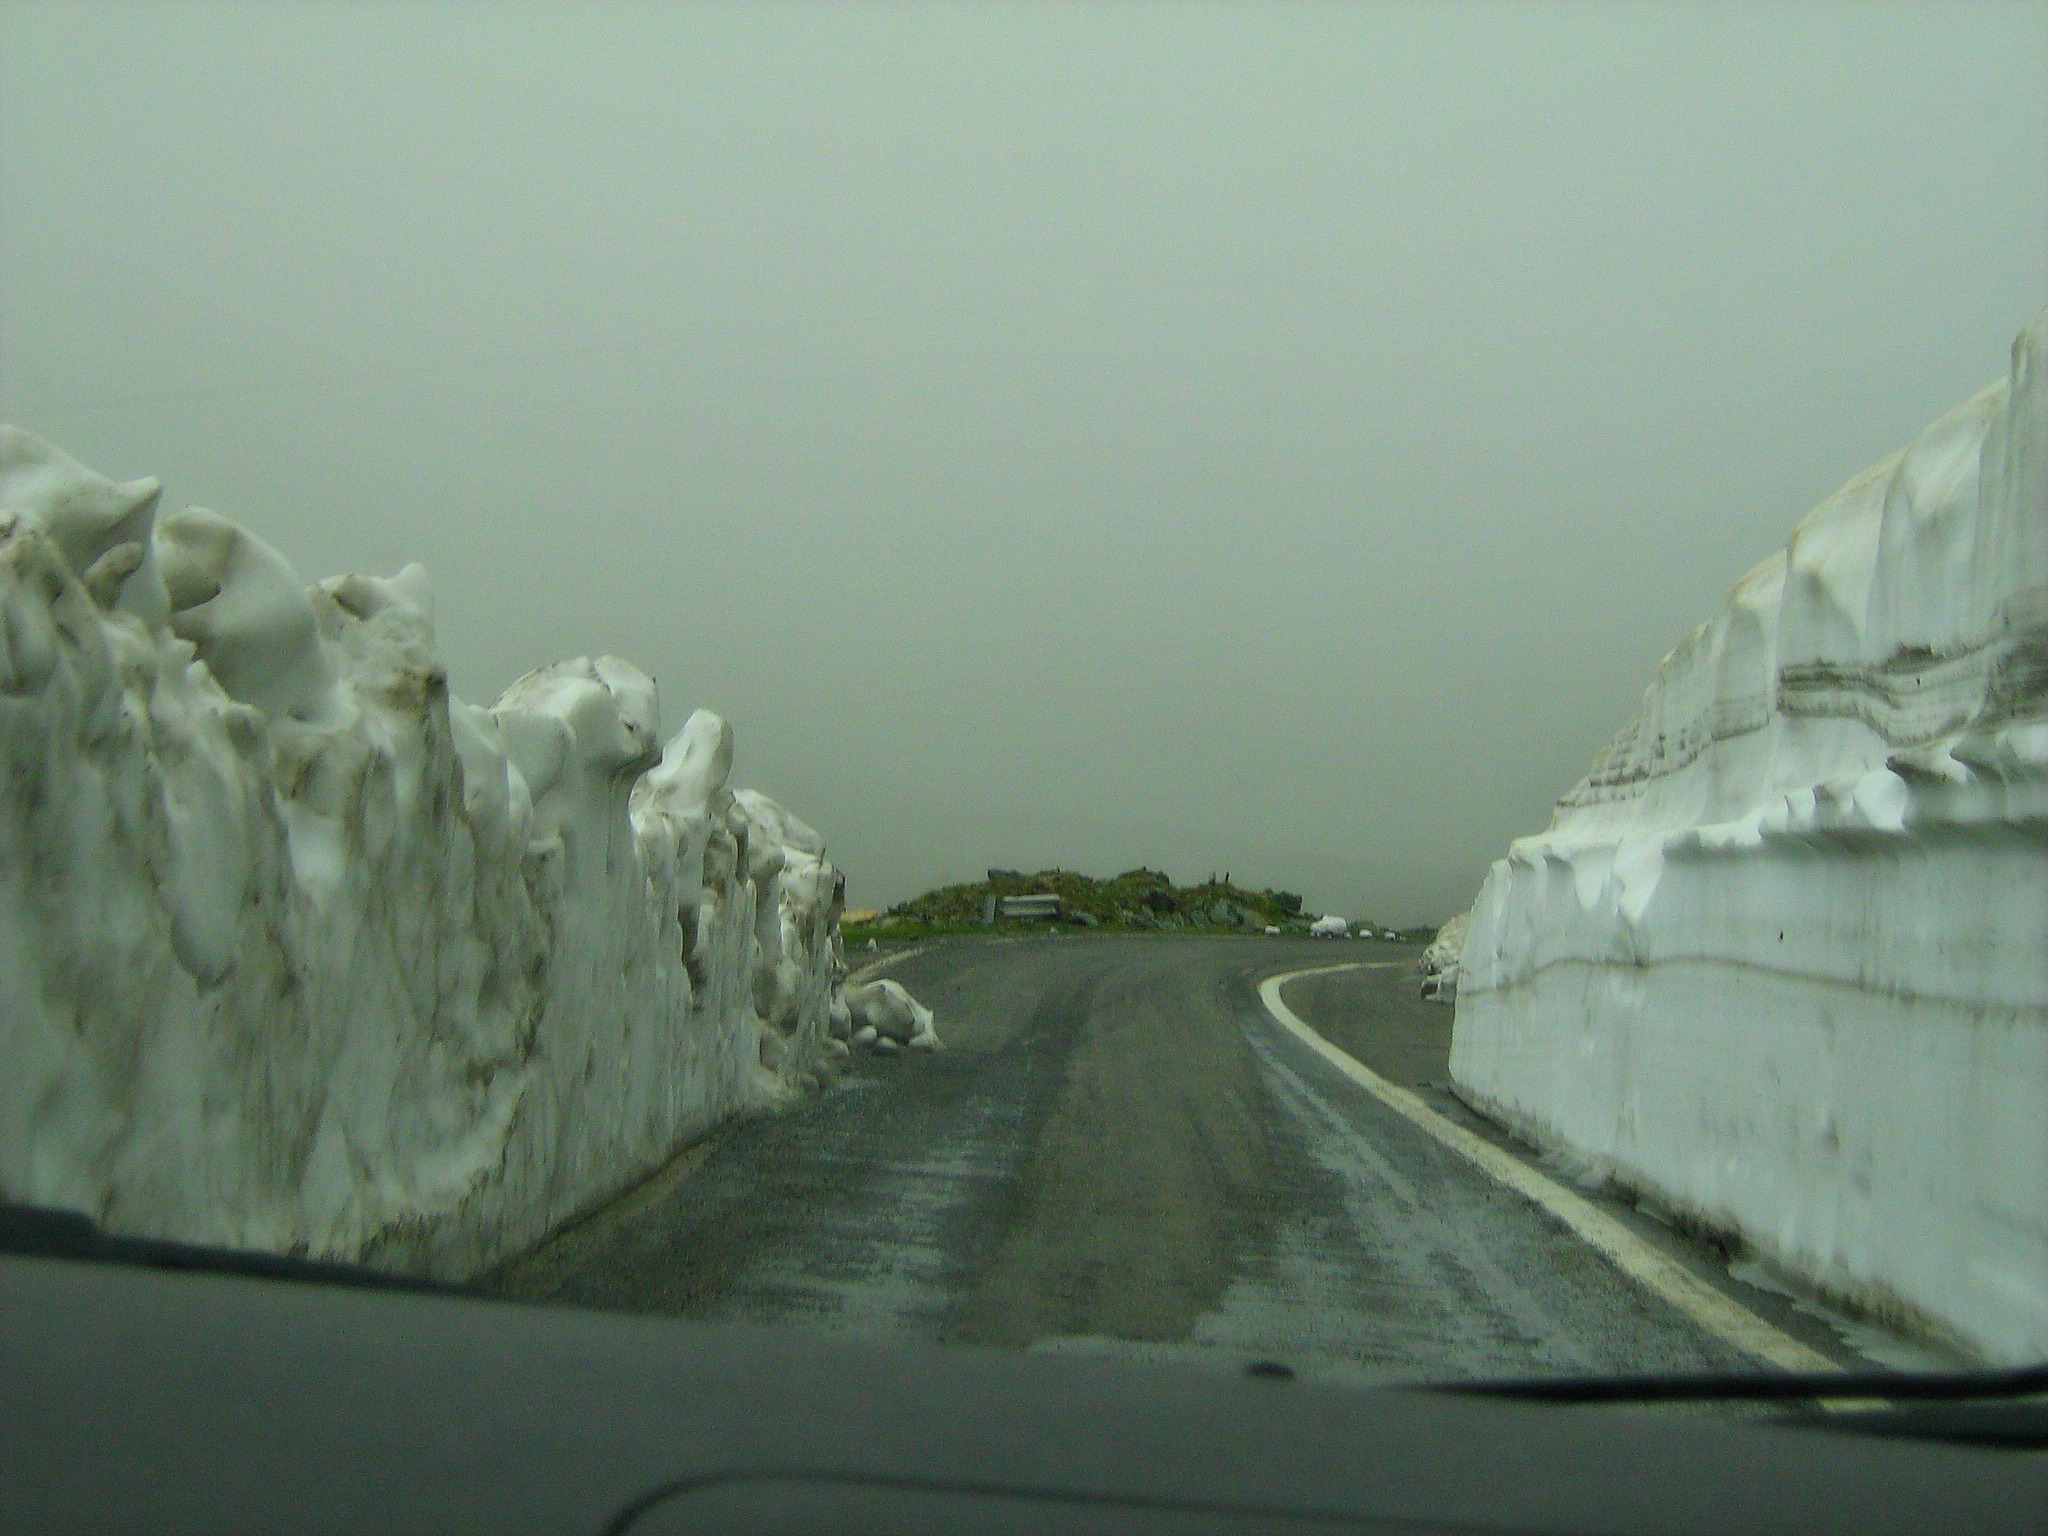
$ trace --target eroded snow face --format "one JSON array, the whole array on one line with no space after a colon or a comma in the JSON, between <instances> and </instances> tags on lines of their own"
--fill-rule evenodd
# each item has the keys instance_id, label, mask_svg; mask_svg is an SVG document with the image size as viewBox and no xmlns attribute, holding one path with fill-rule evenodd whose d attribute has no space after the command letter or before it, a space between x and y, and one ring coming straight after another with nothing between
<instances>
[{"instance_id":1,"label":"eroded snow face","mask_svg":"<svg viewBox=\"0 0 2048 1536\"><path fill-rule=\"evenodd\" d=\"M731 728L700 710L663 749L654 684L609 656L562 662L524 677L487 709L451 697L437 654L425 571L301 584L282 555L233 521L197 508L158 518L156 481L109 482L28 433L0 428L0 1035L0 1190L7 1198L78 1207L123 1230L468 1273L534 1239L661 1162L681 1138L810 1079L827 1048L843 886L817 834L767 799L729 792Z\"/></svg>"},{"instance_id":2,"label":"eroded snow face","mask_svg":"<svg viewBox=\"0 0 2048 1536\"><path fill-rule=\"evenodd\" d=\"M1456 999L1461 957L1469 928L1470 912L1455 915L1439 929L1419 960L1418 968L1423 978L1421 996L1448 1003Z\"/></svg>"},{"instance_id":3,"label":"eroded snow face","mask_svg":"<svg viewBox=\"0 0 2048 1536\"><path fill-rule=\"evenodd\" d=\"M1461 953L1452 1071L1465 1089L1529 1131L1743 1239L1841 1296L1925 1321L2002 1360L2048 1354L2048 652L2048 314L2015 342L2010 373L1819 506L1660 667L1637 714L1562 802L1548 831L1516 842L1482 887Z\"/></svg>"}]
</instances>

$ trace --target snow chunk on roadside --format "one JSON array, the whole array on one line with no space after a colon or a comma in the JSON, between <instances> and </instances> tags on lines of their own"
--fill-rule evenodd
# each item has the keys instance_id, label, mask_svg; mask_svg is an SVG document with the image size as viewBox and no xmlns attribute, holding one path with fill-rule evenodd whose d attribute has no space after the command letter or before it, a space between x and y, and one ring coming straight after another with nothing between
<instances>
[{"instance_id":1,"label":"snow chunk on roadside","mask_svg":"<svg viewBox=\"0 0 2048 1536\"><path fill-rule=\"evenodd\" d=\"M937 1049L940 1043L935 1030L931 1011L919 1002L897 981L886 978L871 983L844 987L839 994L857 1042L879 1044L886 1041L923 1050Z\"/></svg>"}]
</instances>

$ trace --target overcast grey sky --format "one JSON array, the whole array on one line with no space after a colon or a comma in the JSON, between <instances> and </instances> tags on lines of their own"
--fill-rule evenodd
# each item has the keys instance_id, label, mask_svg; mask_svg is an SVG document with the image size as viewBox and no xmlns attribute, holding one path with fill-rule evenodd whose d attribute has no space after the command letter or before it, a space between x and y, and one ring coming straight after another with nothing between
<instances>
[{"instance_id":1,"label":"overcast grey sky","mask_svg":"<svg viewBox=\"0 0 2048 1536\"><path fill-rule=\"evenodd\" d=\"M534 664L609 650L657 676L669 729L708 704L737 727L737 773L825 832L858 904L882 905L994 863L1111 873L1137 863L1305 890L1314 906L1408 922L1448 916L1511 837L1532 830L1634 706L1656 662L1822 495L2004 370L2010 339L2048 299L2048 7L2036 5L864 5L5 5L0 36L0 412L114 476L161 475L168 505L211 505L279 545L306 578L425 561L456 690L482 703Z\"/></svg>"}]
</instances>

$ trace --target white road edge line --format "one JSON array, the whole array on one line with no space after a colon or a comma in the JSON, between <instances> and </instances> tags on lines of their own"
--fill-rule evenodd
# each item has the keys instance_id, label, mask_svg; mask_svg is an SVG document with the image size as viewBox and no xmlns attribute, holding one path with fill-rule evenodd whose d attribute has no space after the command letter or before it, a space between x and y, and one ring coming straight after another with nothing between
<instances>
[{"instance_id":1,"label":"white road edge line","mask_svg":"<svg viewBox=\"0 0 2048 1536\"><path fill-rule=\"evenodd\" d=\"M1274 1019L1369 1093L1499 1182L1546 1209L1622 1272L1723 1341L1771 1365L1790 1372L1835 1372L1841 1366L1744 1308L1647 1243L1608 1213L1516 1158L1436 1112L1411 1091L1386 1080L1322 1037L1288 1008L1280 994L1285 984L1304 977L1367 968L1357 962L1287 972L1267 979L1259 987L1260 998Z\"/></svg>"}]
</instances>

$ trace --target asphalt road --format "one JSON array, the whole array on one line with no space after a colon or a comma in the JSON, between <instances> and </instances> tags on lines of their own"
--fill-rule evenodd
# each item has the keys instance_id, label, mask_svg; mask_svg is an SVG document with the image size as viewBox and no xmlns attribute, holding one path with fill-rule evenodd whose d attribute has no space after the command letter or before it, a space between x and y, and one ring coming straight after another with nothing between
<instances>
[{"instance_id":1,"label":"asphalt road","mask_svg":"<svg viewBox=\"0 0 2048 1536\"><path fill-rule=\"evenodd\" d=\"M1372 1099L1268 1016L1257 983L1280 972L1356 960L1369 967L1290 983L1288 1005L1338 1047L1506 1146L1445 1092L1451 1010L1418 1000L1410 946L1270 939L1074 936L940 942L888 968L936 1012L944 1052L854 1056L835 1086L790 1112L729 1127L618 1203L498 1273L488 1284L508 1297L707 1319L809 1326L862 1335L1184 1359L1231 1369L1273 1358L1305 1375L1351 1381L1561 1373L1755 1368L1756 1363L1622 1275L1553 1218ZM1713 1254L1629 1211L1633 1226L1714 1283L1833 1358L1859 1363L1842 1333L1787 1299L1732 1282Z\"/></svg>"}]
</instances>

